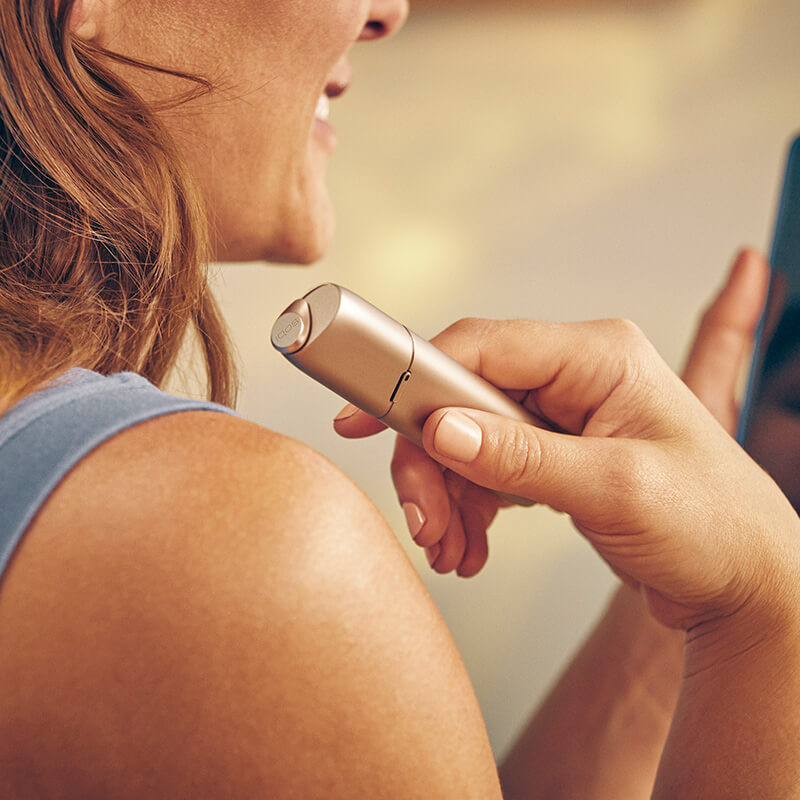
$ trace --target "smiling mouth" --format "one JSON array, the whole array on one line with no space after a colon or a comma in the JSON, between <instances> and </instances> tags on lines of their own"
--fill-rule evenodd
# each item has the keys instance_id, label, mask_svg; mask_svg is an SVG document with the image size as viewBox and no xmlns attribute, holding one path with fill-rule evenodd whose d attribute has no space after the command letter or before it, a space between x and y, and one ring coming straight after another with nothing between
<instances>
[{"instance_id":1,"label":"smiling mouth","mask_svg":"<svg viewBox=\"0 0 800 800\"><path fill-rule=\"evenodd\" d=\"M315 114L316 119L327 123L330 115L330 101L342 95L349 88L349 79L345 80L331 80L325 87L317 103Z\"/></svg>"},{"instance_id":2,"label":"smiling mouth","mask_svg":"<svg viewBox=\"0 0 800 800\"><path fill-rule=\"evenodd\" d=\"M315 118L323 122L327 122L330 115L330 99L326 94L322 94L317 103L315 114Z\"/></svg>"},{"instance_id":3,"label":"smiling mouth","mask_svg":"<svg viewBox=\"0 0 800 800\"><path fill-rule=\"evenodd\" d=\"M335 150L337 142L336 130L329 124L331 100L342 95L349 88L349 74L345 74L336 79L329 80L317 102L314 115L314 132L324 143L327 150L331 153Z\"/></svg>"}]
</instances>

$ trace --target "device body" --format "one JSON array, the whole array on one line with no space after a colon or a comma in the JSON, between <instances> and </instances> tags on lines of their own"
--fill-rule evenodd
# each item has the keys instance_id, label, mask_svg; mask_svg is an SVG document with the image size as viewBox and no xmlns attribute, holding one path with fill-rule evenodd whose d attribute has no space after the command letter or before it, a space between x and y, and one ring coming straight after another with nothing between
<instances>
[{"instance_id":1,"label":"device body","mask_svg":"<svg viewBox=\"0 0 800 800\"><path fill-rule=\"evenodd\" d=\"M749 379L739 421L737 439L779 484L796 509L800 512L800 476L798 456L800 452L800 137L793 142L789 151L770 255L771 278L767 302L757 332Z\"/></svg>"},{"instance_id":2,"label":"device body","mask_svg":"<svg viewBox=\"0 0 800 800\"><path fill-rule=\"evenodd\" d=\"M349 290L331 283L317 287L288 307L275 323L271 335L272 344L295 366L345 399L416 443L421 443L422 428L428 416L441 407L454 406L483 410L530 423L536 422L531 414L497 388L449 357L430 343Z\"/></svg>"}]
</instances>

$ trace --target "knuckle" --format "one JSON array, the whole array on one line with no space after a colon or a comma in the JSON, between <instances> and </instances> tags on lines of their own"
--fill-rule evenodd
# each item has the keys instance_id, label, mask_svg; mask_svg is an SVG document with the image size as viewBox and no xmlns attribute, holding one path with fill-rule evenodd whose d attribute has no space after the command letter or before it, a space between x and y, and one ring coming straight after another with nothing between
<instances>
[{"instance_id":1,"label":"knuckle","mask_svg":"<svg viewBox=\"0 0 800 800\"><path fill-rule=\"evenodd\" d=\"M488 320L472 317L459 319L429 341L452 358L474 371L480 363L480 341L485 338L492 323Z\"/></svg>"},{"instance_id":2,"label":"knuckle","mask_svg":"<svg viewBox=\"0 0 800 800\"><path fill-rule=\"evenodd\" d=\"M620 382L632 385L642 382L646 384L651 383L654 367L653 357L654 349L641 328L631 320L619 318L604 321L606 326L605 354L613 357L613 363L619 374Z\"/></svg>"},{"instance_id":3,"label":"knuckle","mask_svg":"<svg viewBox=\"0 0 800 800\"><path fill-rule=\"evenodd\" d=\"M739 346L741 342L749 339L753 334L755 322L742 321L721 305L718 300L705 309L700 318L698 333L702 336L708 338L713 336L715 341L725 342L734 347Z\"/></svg>"},{"instance_id":4,"label":"knuckle","mask_svg":"<svg viewBox=\"0 0 800 800\"><path fill-rule=\"evenodd\" d=\"M441 335L452 335L467 336L479 331L482 326L482 319L471 317L459 319L448 327Z\"/></svg>"},{"instance_id":5,"label":"knuckle","mask_svg":"<svg viewBox=\"0 0 800 800\"><path fill-rule=\"evenodd\" d=\"M649 344L648 340L639 326L631 320L622 318L601 320L598 324L601 340L598 344L606 355L613 355L617 358L621 358L628 362L637 361L642 357Z\"/></svg>"},{"instance_id":6,"label":"knuckle","mask_svg":"<svg viewBox=\"0 0 800 800\"><path fill-rule=\"evenodd\" d=\"M607 479L610 495L614 498L613 504L621 519L629 519L632 514L638 516L648 505L652 493L654 482L655 464L651 454L647 448L641 446L641 442L631 442L630 446L620 447L609 467Z\"/></svg>"},{"instance_id":7,"label":"knuckle","mask_svg":"<svg viewBox=\"0 0 800 800\"><path fill-rule=\"evenodd\" d=\"M395 453L390 462L390 472L394 483L402 482L402 480L407 468L407 463L406 459L396 453Z\"/></svg>"},{"instance_id":8,"label":"knuckle","mask_svg":"<svg viewBox=\"0 0 800 800\"><path fill-rule=\"evenodd\" d=\"M394 450L390 465L390 472L393 480L396 485L403 482L407 477L411 477L416 469L420 467L421 463L429 460L422 450L411 444L409 441L398 436L396 441Z\"/></svg>"},{"instance_id":9,"label":"knuckle","mask_svg":"<svg viewBox=\"0 0 800 800\"><path fill-rule=\"evenodd\" d=\"M495 470L497 478L504 488L512 491L534 485L542 471L542 450L540 442L520 424L514 423L505 429L498 437L496 449L496 459Z\"/></svg>"},{"instance_id":10,"label":"knuckle","mask_svg":"<svg viewBox=\"0 0 800 800\"><path fill-rule=\"evenodd\" d=\"M638 345L646 341L645 335L639 326L634 322L629 319L623 318L610 320L615 335L623 342L628 345Z\"/></svg>"},{"instance_id":11,"label":"knuckle","mask_svg":"<svg viewBox=\"0 0 800 800\"><path fill-rule=\"evenodd\" d=\"M716 302L705 308L700 317L698 328L698 334L703 337L709 337L727 326L727 322L722 311Z\"/></svg>"},{"instance_id":12,"label":"knuckle","mask_svg":"<svg viewBox=\"0 0 800 800\"><path fill-rule=\"evenodd\" d=\"M704 307L699 318L699 324L701 328L705 328L711 325L715 322L718 311L716 302L712 302Z\"/></svg>"}]
</instances>

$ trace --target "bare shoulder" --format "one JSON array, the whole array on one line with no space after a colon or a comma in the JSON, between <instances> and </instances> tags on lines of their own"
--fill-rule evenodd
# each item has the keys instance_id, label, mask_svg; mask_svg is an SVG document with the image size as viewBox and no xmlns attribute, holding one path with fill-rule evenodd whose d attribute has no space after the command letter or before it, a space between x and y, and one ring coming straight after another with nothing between
<instances>
[{"instance_id":1,"label":"bare shoulder","mask_svg":"<svg viewBox=\"0 0 800 800\"><path fill-rule=\"evenodd\" d=\"M260 535L265 523L291 518L295 523L312 522L319 516L321 502L326 514L349 513L373 515L377 513L363 494L329 461L306 445L244 419L210 411L193 411L165 415L135 426L101 444L71 472L47 504L41 517L58 516L60 524L108 529L114 526L120 535L131 524L137 533L146 518L148 526L190 525L197 534L204 530L208 536L195 539L198 546L215 546L214 531L250 522L253 514L259 515ZM237 546L226 538L225 547Z\"/></svg>"},{"instance_id":2,"label":"bare shoulder","mask_svg":"<svg viewBox=\"0 0 800 800\"><path fill-rule=\"evenodd\" d=\"M436 609L379 513L345 475L312 449L247 421L212 412L172 414L135 426L98 447L66 477L32 525L0 589L0 781L3 797L209 797L333 798L498 797L497 780L478 708L460 659Z\"/></svg>"}]
</instances>

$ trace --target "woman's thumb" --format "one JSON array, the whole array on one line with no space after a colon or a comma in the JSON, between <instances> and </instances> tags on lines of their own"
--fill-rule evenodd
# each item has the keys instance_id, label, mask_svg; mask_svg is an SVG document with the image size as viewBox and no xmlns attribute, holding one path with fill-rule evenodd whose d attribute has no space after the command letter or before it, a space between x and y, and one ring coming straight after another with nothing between
<instances>
[{"instance_id":1,"label":"woman's thumb","mask_svg":"<svg viewBox=\"0 0 800 800\"><path fill-rule=\"evenodd\" d=\"M735 430L738 413L736 391L743 363L749 351L765 301L769 279L769 267L764 257L754 249L744 249L738 254L725 284L715 299L702 316L683 374L684 381L725 428L731 433Z\"/></svg>"},{"instance_id":2,"label":"woman's thumb","mask_svg":"<svg viewBox=\"0 0 800 800\"><path fill-rule=\"evenodd\" d=\"M615 487L628 486L628 500L632 496L631 473L636 467L628 457L631 445L642 447L642 443L630 440L583 437L557 433L481 411L446 408L434 412L428 419L423 430L423 443L426 450L435 460L473 482L502 493L531 499L579 518L596 519L615 506Z\"/></svg>"}]
</instances>

